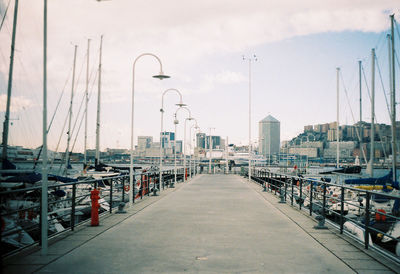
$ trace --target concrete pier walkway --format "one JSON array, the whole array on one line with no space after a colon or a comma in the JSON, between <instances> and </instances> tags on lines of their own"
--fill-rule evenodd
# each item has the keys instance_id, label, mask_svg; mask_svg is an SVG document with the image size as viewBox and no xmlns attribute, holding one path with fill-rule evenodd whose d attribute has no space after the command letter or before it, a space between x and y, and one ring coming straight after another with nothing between
<instances>
[{"instance_id":1,"label":"concrete pier walkway","mask_svg":"<svg viewBox=\"0 0 400 274\"><path fill-rule=\"evenodd\" d=\"M319 231L312 229L316 222L287 205L278 205L275 197L270 194L262 193L260 186L233 175L200 175L187 184L179 184L176 189L166 191L159 197L151 197L130 209L126 215L116 214L102 221L100 227L85 227L49 247L49 256L29 255L28 262L22 263L20 258L9 262L5 269L9 274L24 266L27 272L86 273L175 273L179 272L200 273L393 273L391 270L369 255L341 238L330 230Z\"/></svg>"}]
</instances>

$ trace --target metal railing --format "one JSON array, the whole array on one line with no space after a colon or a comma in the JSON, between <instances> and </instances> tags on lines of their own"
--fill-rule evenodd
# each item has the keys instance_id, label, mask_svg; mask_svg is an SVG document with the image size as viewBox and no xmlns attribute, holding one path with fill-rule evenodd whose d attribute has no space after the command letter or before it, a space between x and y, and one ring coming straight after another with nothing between
<instances>
[{"instance_id":1,"label":"metal railing","mask_svg":"<svg viewBox=\"0 0 400 274\"><path fill-rule=\"evenodd\" d=\"M324 225L325 220L331 224L339 230L340 234L344 233L363 244L365 249L372 248L400 264L400 235L397 235L395 231L400 229L400 214L399 209L400 201L400 197L397 193L395 194L362 189L356 187L333 183L326 181L270 172L266 169L253 169L251 179L260 184L264 189L264 191L279 195L280 203L285 203L289 202L291 206L297 207L301 210L306 210L310 216L314 216L320 222L316 228L325 228ZM248 174L248 169L242 169L241 175L247 178Z\"/></svg>"},{"instance_id":2,"label":"metal railing","mask_svg":"<svg viewBox=\"0 0 400 274\"><path fill-rule=\"evenodd\" d=\"M90 219L91 207L90 193L95 188L100 189L99 214L109 214L123 202L128 202L129 182L129 174L115 176L106 177L99 179L88 179L67 183L55 183L48 186L48 234L50 238L66 231L74 230L76 226ZM41 228L41 186L32 187L9 190L0 192L1 216L1 233L0 243L1 258L18 252L32 245L40 244ZM155 193L156 189L172 187L175 179L174 169L163 170L161 186L159 180L159 171L134 173L133 202ZM184 168L177 168L177 182L182 182L185 174ZM189 177L189 167L187 171Z\"/></svg>"}]
</instances>

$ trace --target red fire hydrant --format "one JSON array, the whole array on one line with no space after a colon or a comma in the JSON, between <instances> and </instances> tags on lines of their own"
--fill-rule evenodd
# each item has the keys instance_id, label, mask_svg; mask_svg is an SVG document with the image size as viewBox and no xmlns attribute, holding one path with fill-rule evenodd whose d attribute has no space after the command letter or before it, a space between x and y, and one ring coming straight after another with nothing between
<instances>
[{"instance_id":1,"label":"red fire hydrant","mask_svg":"<svg viewBox=\"0 0 400 274\"><path fill-rule=\"evenodd\" d=\"M99 202L97 201L101 198L99 197L100 191L97 189L93 189L91 192L91 200L92 204L91 213L91 226L98 226L99 224L99 214L98 210L100 206Z\"/></svg>"}]
</instances>

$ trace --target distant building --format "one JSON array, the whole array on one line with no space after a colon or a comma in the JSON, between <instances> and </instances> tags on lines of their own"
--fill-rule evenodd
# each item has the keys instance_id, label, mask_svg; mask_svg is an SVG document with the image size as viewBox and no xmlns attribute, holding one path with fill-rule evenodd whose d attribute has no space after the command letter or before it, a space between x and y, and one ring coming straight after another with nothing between
<instances>
[{"instance_id":1,"label":"distant building","mask_svg":"<svg viewBox=\"0 0 400 274\"><path fill-rule=\"evenodd\" d=\"M313 130L313 126L311 125L306 125L308 126L304 126L304 132L312 132Z\"/></svg>"},{"instance_id":2,"label":"distant building","mask_svg":"<svg viewBox=\"0 0 400 274\"><path fill-rule=\"evenodd\" d=\"M182 144L182 140L177 140L176 143L176 152L177 154L181 154L182 152L183 145Z\"/></svg>"},{"instance_id":3,"label":"distant building","mask_svg":"<svg viewBox=\"0 0 400 274\"><path fill-rule=\"evenodd\" d=\"M196 136L196 147L205 149L206 147L206 134L204 133L197 133Z\"/></svg>"},{"instance_id":4,"label":"distant building","mask_svg":"<svg viewBox=\"0 0 400 274\"><path fill-rule=\"evenodd\" d=\"M212 149L219 149L221 146L221 137L219 136L211 136L212 142ZM210 145L209 143L210 141L210 136L206 136L206 149L209 149Z\"/></svg>"},{"instance_id":5,"label":"distant building","mask_svg":"<svg viewBox=\"0 0 400 274\"><path fill-rule=\"evenodd\" d=\"M353 157L353 151L356 147L356 142L352 141L347 141L349 142L340 142L339 145L339 155L340 159L347 159ZM337 155L337 143L335 142L328 142L327 146L324 150L323 154L323 158L327 159L332 158L336 159Z\"/></svg>"},{"instance_id":6,"label":"distant building","mask_svg":"<svg viewBox=\"0 0 400 274\"><path fill-rule=\"evenodd\" d=\"M153 137L151 136L138 136L138 143L137 150L140 151L144 151L148 148L150 148L153 141Z\"/></svg>"},{"instance_id":7,"label":"distant building","mask_svg":"<svg viewBox=\"0 0 400 274\"><path fill-rule=\"evenodd\" d=\"M205 149L209 149L210 144L210 136L205 134L206 133L197 133L196 136L196 146L199 148ZM222 148L224 144L220 136L211 136L212 142L212 147L213 149L217 149Z\"/></svg>"},{"instance_id":8,"label":"distant building","mask_svg":"<svg viewBox=\"0 0 400 274\"><path fill-rule=\"evenodd\" d=\"M276 119L270 115L269 115L259 122L259 140L260 154L265 156L273 154L279 153L280 147L280 122Z\"/></svg>"},{"instance_id":9,"label":"distant building","mask_svg":"<svg viewBox=\"0 0 400 274\"><path fill-rule=\"evenodd\" d=\"M161 133L162 139L162 147L165 148L172 148L173 144L173 142L175 139L175 133L173 132L163 132Z\"/></svg>"}]
</instances>

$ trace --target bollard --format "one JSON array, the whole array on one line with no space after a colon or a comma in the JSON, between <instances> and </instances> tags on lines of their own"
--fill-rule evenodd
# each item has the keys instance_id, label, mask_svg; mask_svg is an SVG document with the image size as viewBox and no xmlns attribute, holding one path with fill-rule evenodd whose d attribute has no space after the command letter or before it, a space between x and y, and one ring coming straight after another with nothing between
<instances>
[{"instance_id":1,"label":"bollard","mask_svg":"<svg viewBox=\"0 0 400 274\"><path fill-rule=\"evenodd\" d=\"M91 199L92 203L91 214L91 226L98 226L99 224L99 215L98 210L100 206L100 204L98 203L100 191L96 188L91 191Z\"/></svg>"},{"instance_id":2,"label":"bollard","mask_svg":"<svg viewBox=\"0 0 400 274\"><path fill-rule=\"evenodd\" d=\"M153 196L160 196L157 194L158 190L158 189L154 183L153 190Z\"/></svg>"},{"instance_id":3,"label":"bollard","mask_svg":"<svg viewBox=\"0 0 400 274\"><path fill-rule=\"evenodd\" d=\"M117 210L116 214L123 214L127 212L124 210L125 204L126 203L122 202L118 205L118 212Z\"/></svg>"},{"instance_id":4,"label":"bollard","mask_svg":"<svg viewBox=\"0 0 400 274\"><path fill-rule=\"evenodd\" d=\"M285 203L284 194L282 192L282 187L279 188L280 196L279 195L280 199L279 203Z\"/></svg>"},{"instance_id":5,"label":"bollard","mask_svg":"<svg viewBox=\"0 0 400 274\"><path fill-rule=\"evenodd\" d=\"M268 192L266 184L266 182L264 182L263 187L263 192Z\"/></svg>"},{"instance_id":6,"label":"bollard","mask_svg":"<svg viewBox=\"0 0 400 274\"><path fill-rule=\"evenodd\" d=\"M316 218L317 222L318 220L318 225L314 226L314 229L328 229L325 225L325 220L324 216L320 215L317 215Z\"/></svg>"}]
</instances>

